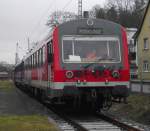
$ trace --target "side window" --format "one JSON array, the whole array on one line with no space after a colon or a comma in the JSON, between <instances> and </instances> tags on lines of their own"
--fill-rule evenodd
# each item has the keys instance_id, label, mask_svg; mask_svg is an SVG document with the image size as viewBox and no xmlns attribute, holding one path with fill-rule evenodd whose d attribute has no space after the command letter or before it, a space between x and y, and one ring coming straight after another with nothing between
<instances>
[{"instance_id":1,"label":"side window","mask_svg":"<svg viewBox=\"0 0 150 131\"><path fill-rule=\"evenodd\" d=\"M39 51L39 66L41 66L41 50L39 49L38 53Z\"/></svg>"},{"instance_id":2,"label":"side window","mask_svg":"<svg viewBox=\"0 0 150 131\"><path fill-rule=\"evenodd\" d=\"M32 53L32 69L34 66L34 58Z\"/></svg>"},{"instance_id":3,"label":"side window","mask_svg":"<svg viewBox=\"0 0 150 131\"><path fill-rule=\"evenodd\" d=\"M34 54L33 55L33 69L35 64Z\"/></svg>"},{"instance_id":4,"label":"side window","mask_svg":"<svg viewBox=\"0 0 150 131\"><path fill-rule=\"evenodd\" d=\"M41 47L40 51L41 49L41 65L43 65L43 51Z\"/></svg>"},{"instance_id":5,"label":"side window","mask_svg":"<svg viewBox=\"0 0 150 131\"><path fill-rule=\"evenodd\" d=\"M48 58L48 63L51 63L53 58L53 54L52 43L50 42L48 42L47 45Z\"/></svg>"},{"instance_id":6,"label":"side window","mask_svg":"<svg viewBox=\"0 0 150 131\"><path fill-rule=\"evenodd\" d=\"M28 57L28 70L30 66L30 57Z\"/></svg>"},{"instance_id":7,"label":"side window","mask_svg":"<svg viewBox=\"0 0 150 131\"><path fill-rule=\"evenodd\" d=\"M37 67L37 52L35 52L35 67Z\"/></svg>"},{"instance_id":8,"label":"side window","mask_svg":"<svg viewBox=\"0 0 150 131\"><path fill-rule=\"evenodd\" d=\"M27 70L29 66L29 58L27 58Z\"/></svg>"},{"instance_id":9,"label":"side window","mask_svg":"<svg viewBox=\"0 0 150 131\"><path fill-rule=\"evenodd\" d=\"M34 65L34 60L33 55L32 53L32 69Z\"/></svg>"},{"instance_id":10,"label":"side window","mask_svg":"<svg viewBox=\"0 0 150 131\"><path fill-rule=\"evenodd\" d=\"M39 52L37 50L37 68L39 65Z\"/></svg>"},{"instance_id":11,"label":"side window","mask_svg":"<svg viewBox=\"0 0 150 131\"><path fill-rule=\"evenodd\" d=\"M38 63L39 67L41 65L41 61L40 56L41 56L41 52L42 51L38 50L39 53L38 53L39 65Z\"/></svg>"},{"instance_id":12,"label":"side window","mask_svg":"<svg viewBox=\"0 0 150 131\"><path fill-rule=\"evenodd\" d=\"M43 65L45 62L45 47L44 45L42 49L43 51Z\"/></svg>"},{"instance_id":13,"label":"side window","mask_svg":"<svg viewBox=\"0 0 150 131\"><path fill-rule=\"evenodd\" d=\"M149 70L149 64L147 60L143 61L143 68L144 72L150 71Z\"/></svg>"},{"instance_id":14,"label":"side window","mask_svg":"<svg viewBox=\"0 0 150 131\"><path fill-rule=\"evenodd\" d=\"M148 38L144 38L144 50L147 50L149 48L148 45Z\"/></svg>"},{"instance_id":15,"label":"side window","mask_svg":"<svg viewBox=\"0 0 150 131\"><path fill-rule=\"evenodd\" d=\"M32 56L30 56L30 70L32 67Z\"/></svg>"},{"instance_id":16,"label":"side window","mask_svg":"<svg viewBox=\"0 0 150 131\"><path fill-rule=\"evenodd\" d=\"M36 51L34 54L34 67L36 67Z\"/></svg>"}]
</instances>

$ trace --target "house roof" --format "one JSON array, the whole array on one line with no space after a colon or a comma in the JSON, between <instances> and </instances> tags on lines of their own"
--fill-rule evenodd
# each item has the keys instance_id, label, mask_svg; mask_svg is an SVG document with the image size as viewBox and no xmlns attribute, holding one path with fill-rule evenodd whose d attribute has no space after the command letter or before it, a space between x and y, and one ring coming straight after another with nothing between
<instances>
[{"instance_id":1,"label":"house roof","mask_svg":"<svg viewBox=\"0 0 150 131\"><path fill-rule=\"evenodd\" d=\"M134 36L135 39L136 37L136 40L139 35L141 31L145 18L149 8L150 2L150 0L149 0L147 4L147 6L143 17L142 21L138 30Z\"/></svg>"}]
</instances>

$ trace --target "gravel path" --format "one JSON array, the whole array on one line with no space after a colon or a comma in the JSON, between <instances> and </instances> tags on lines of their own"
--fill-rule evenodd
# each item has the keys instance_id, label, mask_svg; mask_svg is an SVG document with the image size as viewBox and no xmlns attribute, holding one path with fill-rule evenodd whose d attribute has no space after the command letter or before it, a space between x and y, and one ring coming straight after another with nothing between
<instances>
[{"instance_id":1,"label":"gravel path","mask_svg":"<svg viewBox=\"0 0 150 131\"><path fill-rule=\"evenodd\" d=\"M14 88L8 91L4 90L1 89L0 92L0 115L35 115L33 114L38 115L47 115L48 113L47 109L33 99L29 97L25 94L19 90L20 89L14 87Z\"/></svg>"}]
</instances>

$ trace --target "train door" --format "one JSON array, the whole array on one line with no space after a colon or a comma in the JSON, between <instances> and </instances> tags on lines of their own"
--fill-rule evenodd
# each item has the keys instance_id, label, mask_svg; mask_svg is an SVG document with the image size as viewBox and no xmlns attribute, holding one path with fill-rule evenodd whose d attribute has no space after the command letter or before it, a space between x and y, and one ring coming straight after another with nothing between
<instances>
[{"instance_id":1,"label":"train door","mask_svg":"<svg viewBox=\"0 0 150 131\"><path fill-rule=\"evenodd\" d=\"M52 69L53 55L52 42L53 41L49 41L47 44L47 48L48 52L47 50L48 54L47 52L48 56L48 88L49 92L52 86Z\"/></svg>"}]
</instances>

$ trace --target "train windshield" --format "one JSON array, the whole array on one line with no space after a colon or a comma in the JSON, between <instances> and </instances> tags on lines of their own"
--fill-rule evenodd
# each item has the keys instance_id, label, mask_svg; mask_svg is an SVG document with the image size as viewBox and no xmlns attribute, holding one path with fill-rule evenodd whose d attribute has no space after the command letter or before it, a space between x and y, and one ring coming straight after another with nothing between
<instances>
[{"instance_id":1,"label":"train windshield","mask_svg":"<svg viewBox=\"0 0 150 131\"><path fill-rule=\"evenodd\" d=\"M65 36L67 37L63 37L62 52L62 58L64 63L118 63L121 61L120 46L120 42L118 37L75 37Z\"/></svg>"}]
</instances>

